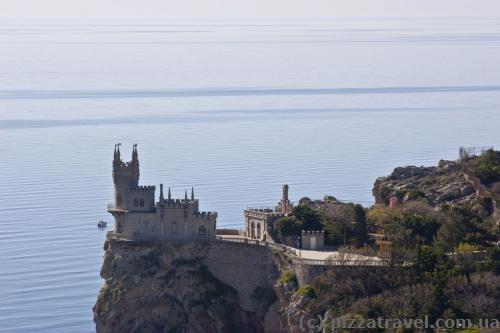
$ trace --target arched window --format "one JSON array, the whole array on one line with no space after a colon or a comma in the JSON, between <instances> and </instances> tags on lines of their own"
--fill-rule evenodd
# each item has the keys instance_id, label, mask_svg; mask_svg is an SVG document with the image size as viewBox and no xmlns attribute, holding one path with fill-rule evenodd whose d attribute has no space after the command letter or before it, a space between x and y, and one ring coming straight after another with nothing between
<instances>
[{"instance_id":1,"label":"arched window","mask_svg":"<svg viewBox=\"0 0 500 333\"><path fill-rule=\"evenodd\" d=\"M140 207L144 207L144 199L140 199Z\"/></svg>"},{"instance_id":2,"label":"arched window","mask_svg":"<svg viewBox=\"0 0 500 333\"><path fill-rule=\"evenodd\" d=\"M116 199L116 204L119 208L121 205L122 199L120 194L117 194Z\"/></svg>"},{"instance_id":3,"label":"arched window","mask_svg":"<svg viewBox=\"0 0 500 333\"><path fill-rule=\"evenodd\" d=\"M205 236L207 235L207 231L205 227L206 226L200 226L199 229L199 236Z\"/></svg>"},{"instance_id":4,"label":"arched window","mask_svg":"<svg viewBox=\"0 0 500 333\"><path fill-rule=\"evenodd\" d=\"M134 207L138 207L139 203L138 199L136 199L138 198L134 199Z\"/></svg>"}]
</instances>

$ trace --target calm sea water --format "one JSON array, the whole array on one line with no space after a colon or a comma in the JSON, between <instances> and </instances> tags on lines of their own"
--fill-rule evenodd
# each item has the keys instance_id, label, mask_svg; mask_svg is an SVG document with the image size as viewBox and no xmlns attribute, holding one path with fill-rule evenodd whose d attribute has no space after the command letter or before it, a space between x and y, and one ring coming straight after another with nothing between
<instances>
[{"instance_id":1,"label":"calm sea water","mask_svg":"<svg viewBox=\"0 0 500 333\"><path fill-rule=\"evenodd\" d=\"M104 210L112 198L111 162L114 143L122 142L124 155L129 157L131 144L138 143L143 184L170 185L175 196L182 197L185 189L193 186L204 210L219 211L219 227L242 227L244 207L273 205L280 197L280 184L289 183L294 201L303 196L319 198L326 194L368 205L372 202L371 188L376 177L387 174L396 166L410 164L435 164L440 158L456 159L459 145L500 145L500 19L467 20L352 20L328 21L64 22L0 21L0 332L93 332L92 307L103 282L99 277L104 236L95 226L100 218L111 220Z\"/></svg>"}]
</instances>

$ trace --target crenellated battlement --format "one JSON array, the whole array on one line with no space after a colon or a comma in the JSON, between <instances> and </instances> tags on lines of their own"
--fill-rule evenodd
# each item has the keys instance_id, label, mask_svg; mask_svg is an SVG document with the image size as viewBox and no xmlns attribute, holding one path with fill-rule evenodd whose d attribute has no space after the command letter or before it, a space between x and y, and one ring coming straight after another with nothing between
<instances>
[{"instance_id":1,"label":"crenellated battlement","mask_svg":"<svg viewBox=\"0 0 500 333\"><path fill-rule=\"evenodd\" d=\"M269 208L249 208L244 211L244 215L248 217L264 218L264 219L272 217L280 217L284 214L282 214L273 209Z\"/></svg>"},{"instance_id":2,"label":"crenellated battlement","mask_svg":"<svg viewBox=\"0 0 500 333\"><path fill-rule=\"evenodd\" d=\"M311 231L302 230L302 235L319 235L324 234L324 230L319 231L315 231L311 230Z\"/></svg>"},{"instance_id":3,"label":"crenellated battlement","mask_svg":"<svg viewBox=\"0 0 500 333\"><path fill-rule=\"evenodd\" d=\"M217 217L217 213L215 212L196 212L192 214L195 219L207 220L207 221L216 219Z\"/></svg>"},{"instance_id":4,"label":"crenellated battlement","mask_svg":"<svg viewBox=\"0 0 500 333\"><path fill-rule=\"evenodd\" d=\"M162 204L162 202L157 202L157 207L162 208L160 207L173 208L180 208L193 207L197 207L198 203L198 199L194 200L177 199L172 199L168 200L164 200Z\"/></svg>"},{"instance_id":5,"label":"crenellated battlement","mask_svg":"<svg viewBox=\"0 0 500 333\"><path fill-rule=\"evenodd\" d=\"M131 188L130 187L129 192L142 192L155 191L156 187L154 186L139 186L137 187Z\"/></svg>"}]
</instances>

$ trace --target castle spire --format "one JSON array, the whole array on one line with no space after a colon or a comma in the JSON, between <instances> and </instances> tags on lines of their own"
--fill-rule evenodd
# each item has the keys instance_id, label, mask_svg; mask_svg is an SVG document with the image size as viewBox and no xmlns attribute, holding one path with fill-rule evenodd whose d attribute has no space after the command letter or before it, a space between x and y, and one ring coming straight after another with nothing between
<instances>
[{"instance_id":1,"label":"castle spire","mask_svg":"<svg viewBox=\"0 0 500 333\"><path fill-rule=\"evenodd\" d=\"M163 204L164 202L163 186L163 184L160 184L160 203Z\"/></svg>"},{"instance_id":2,"label":"castle spire","mask_svg":"<svg viewBox=\"0 0 500 333\"><path fill-rule=\"evenodd\" d=\"M137 148L137 144L135 144L133 145L132 156L132 161L133 163L138 162L138 155Z\"/></svg>"},{"instance_id":3,"label":"castle spire","mask_svg":"<svg viewBox=\"0 0 500 333\"><path fill-rule=\"evenodd\" d=\"M195 199L194 191L194 187L192 187L191 192L191 201L194 201Z\"/></svg>"},{"instance_id":4,"label":"castle spire","mask_svg":"<svg viewBox=\"0 0 500 333\"><path fill-rule=\"evenodd\" d=\"M119 162L121 159L120 148L119 148L121 144L122 143L117 143L119 144L115 144L114 153L114 160L115 162Z\"/></svg>"},{"instance_id":5,"label":"castle spire","mask_svg":"<svg viewBox=\"0 0 500 333\"><path fill-rule=\"evenodd\" d=\"M168 201L172 200L171 199L171 191L169 186L168 191Z\"/></svg>"},{"instance_id":6,"label":"castle spire","mask_svg":"<svg viewBox=\"0 0 500 333\"><path fill-rule=\"evenodd\" d=\"M188 201L188 197L187 190L185 190L185 201L187 202Z\"/></svg>"}]
</instances>

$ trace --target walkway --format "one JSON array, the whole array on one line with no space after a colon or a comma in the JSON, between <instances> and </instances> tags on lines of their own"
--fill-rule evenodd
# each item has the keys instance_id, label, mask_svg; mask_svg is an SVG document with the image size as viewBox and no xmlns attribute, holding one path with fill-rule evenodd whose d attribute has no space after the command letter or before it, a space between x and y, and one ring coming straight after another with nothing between
<instances>
[{"instance_id":1,"label":"walkway","mask_svg":"<svg viewBox=\"0 0 500 333\"><path fill-rule=\"evenodd\" d=\"M388 266L392 265L401 266L409 266L412 264L408 262L400 262L396 263L387 261L377 257L371 257L355 254L332 251L303 250L290 247L285 245L250 239L243 236L225 236L217 236L218 241L223 241L241 243L259 246L263 246L286 252L291 257L292 261L300 264L330 266Z\"/></svg>"}]
</instances>

